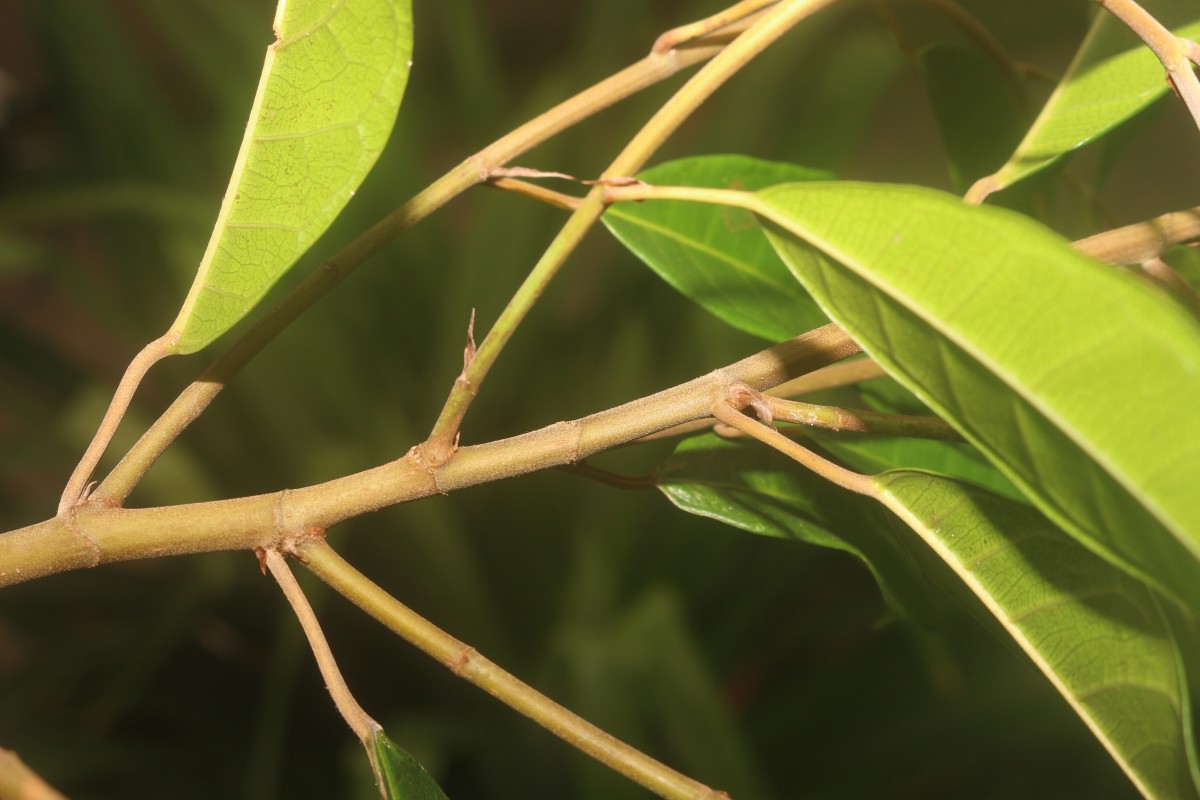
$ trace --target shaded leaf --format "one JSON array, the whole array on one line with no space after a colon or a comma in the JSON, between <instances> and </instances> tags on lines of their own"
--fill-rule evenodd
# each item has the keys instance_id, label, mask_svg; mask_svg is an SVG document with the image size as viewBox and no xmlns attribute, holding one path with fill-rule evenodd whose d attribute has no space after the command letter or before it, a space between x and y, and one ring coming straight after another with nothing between
<instances>
[{"instance_id":1,"label":"shaded leaf","mask_svg":"<svg viewBox=\"0 0 1200 800\"><path fill-rule=\"evenodd\" d=\"M395 745L380 728L374 735L369 752L381 794L387 800L448 800L437 784L413 757Z\"/></svg>"},{"instance_id":2,"label":"shaded leaf","mask_svg":"<svg viewBox=\"0 0 1200 800\"><path fill-rule=\"evenodd\" d=\"M966 206L950 195L915 187L813 183L784 185L758 193L762 213L777 224L767 231L787 263L831 317L848 330L885 369L963 433L1056 522L1089 547L1196 609L1200 609L1200 504L1194 503L1194 477L1200 469L1200 418L1183 399L1200 396L1200 327L1180 307L1133 277L1083 257L1058 236L1025 218L1000 209Z\"/></svg>"},{"instance_id":3,"label":"shaded leaf","mask_svg":"<svg viewBox=\"0 0 1200 800\"><path fill-rule=\"evenodd\" d=\"M924 83L944 145L951 179L958 192L965 191L973 181L1000 165L1020 138L1022 123L1019 98L1014 95L1011 84L995 61L978 50L950 44L936 44L920 51L917 62L924 77Z\"/></svg>"},{"instance_id":4,"label":"shaded leaf","mask_svg":"<svg viewBox=\"0 0 1200 800\"><path fill-rule=\"evenodd\" d=\"M792 277L773 251L750 213L737 209L668 201L611 206L602 219L610 230L628 248L674 288L732 326L776 343L828 321ZM753 190L780 183L828 178L829 174L790 164L764 161L735 154L681 159L642 172L638 177L650 184L673 184Z\"/></svg>"},{"instance_id":5,"label":"shaded leaf","mask_svg":"<svg viewBox=\"0 0 1200 800\"><path fill-rule=\"evenodd\" d=\"M411 9L409 0L346 0L332 5L324 0L280 0L275 22L276 40L269 48L247 128L215 227L191 289L168 335L178 335L172 351L182 354L199 350L238 322L286 270L313 244L342 210L373 165L387 140L408 78L411 51Z\"/></svg>"},{"instance_id":6,"label":"shaded leaf","mask_svg":"<svg viewBox=\"0 0 1200 800\"><path fill-rule=\"evenodd\" d=\"M894 471L875 478L881 501L911 526L957 575L1057 689L1147 797L1199 797L1191 771L1189 698L1178 645L1157 600L1149 588L1082 548L1029 506L1009 501L963 482L918 471Z\"/></svg>"},{"instance_id":7,"label":"shaded leaf","mask_svg":"<svg viewBox=\"0 0 1200 800\"><path fill-rule=\"evenodd\" d=\"M1063 78L1007 163L972 189L972 194L982 196L1007 187L1047 166L1065 154L1094 140L1141 111L1168 91L1164 69L1154 54L1113 15L1106 12L1097 15L1084 41ZM1192 0L1143 0L1142 6L1176 34L1188 38L1200 37L1200 7Z\"/></svg>"},{"instance_id":8,"label":"shaded leaf","mask_svg":"<svg viewBox=\"0 0 1200 800\"><path fill-rule=\"evenodd\" d=\"M656 474L658 488L679 508L757 534L794 540L851 553L871 570L892 608L917 621L930 622L940 617L940 598L932 593L911 556L888 531L886 516L871 504L856 501L848 493L799 468L790 458L757 444L727 441L711 434L684 440Z\"/></svg>"}]
</instances>

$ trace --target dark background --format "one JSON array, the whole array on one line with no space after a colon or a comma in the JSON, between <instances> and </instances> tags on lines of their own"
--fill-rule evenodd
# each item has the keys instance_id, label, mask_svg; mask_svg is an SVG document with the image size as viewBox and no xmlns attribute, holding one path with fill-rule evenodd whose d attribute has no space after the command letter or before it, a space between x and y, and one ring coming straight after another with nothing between
<instances>
[{"instance_id":1,"label":"dark background","mask_svg":"<svg viewBox=\"0 0 1200 800\"><path fill-rule=\"evenodd\" d=\"M1135 792L1077 718L1024 660L960 613L935 637L891 620L867 571L846 556L750 535L675 511L657 492L623 492L553 471L372 514L330 532L336 547L396 596L549 695L662 760L737 797L900 798L1132 797ZM223 193L270 34L274 3L207 0L0 0L0 531L46 518L131 355L170 325L201 254ZM249 552L124 564L50 578L0 592L0 740L71 797L174 798L371 797L365 759L329 701L292 615ZM277 340L170 450L129 502L152 505L244 495L326 480L398 457L426 434L458 369L469 310L485 331L562 221L561 212L481 187L398 240ZM422 186L527 118L641 56L660 31L718 10L716 2L416 0L415 67L392 142L347 212L271 297ZM830 169L845 177L951 186L940 138L909 49L961 35L921 4L845 3L804 24L714 98L656 158L733 151ZM463 428L464 442L478 443L593 412L696 376L765 346L705 316L596 230L507 349ZM310 588L351 689L398 743L417 754L453 798L634 798L647 796L427 659L318 585ZM1163 103L1115 136L1120 150L1094 148L1000 202L1037 209L1068 236L1190 205L1174 152L1195 152L1185 115ZM965 2L1019 59L1061 72L1086 26L1090 2L1049 0L1024 3ZM595 176L680 81L677 77L520 158L519 165ZM155 366L113 451L119 454L217 350ZM615 453L599 462L633 473L648 471L671 450L666 444ZM1096 199L1063 188L1091 181L1105 173Z\"/></svg>"}]
</instances>

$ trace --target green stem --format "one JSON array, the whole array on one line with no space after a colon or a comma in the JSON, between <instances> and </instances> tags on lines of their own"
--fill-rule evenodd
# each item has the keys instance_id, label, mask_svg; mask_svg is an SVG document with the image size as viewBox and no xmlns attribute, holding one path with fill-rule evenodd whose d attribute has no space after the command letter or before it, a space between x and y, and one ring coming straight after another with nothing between
<instances>
[{"instance_id":1,"label":"green stem","mask_svg":"<svg viewBox=\"0 0 1200 800\"><path fill-rule=\"evenodd\" d=\"M607 186L600 182L585 197L528 275L485 338L473 360L466 366L456 381L426 443L422 447L422 457L433 466L443 464L453 456L462 420L492 366L523 320L566 260L605 211ZM646 124L626 146L601 177L602 181L629 177L638 171L675 130L714 92L749 62L801 20L837 0L788 0L771 9L690 79Z\"/></svg>"},{"instance_id":2,"label":"green stem","mask_svg":"<svg viewBox=\"0 0 1200 800\"><path fill-rule=\"evenodd\" d=\"M120 505L170 443L213 401L226 384L261 350L300 315L389 242L463 192L487 179L490 171L592 115L721 51L723 42L702 39L677 50L651 54L522 125L463 162L369 229L309 276L265 314L189 386L139 440L91 496L103 503Z\"/></svg>"},{"instance_id":3,"label":"green stem","mask_svg":"<svg viewBox=\"0 0 1200 800\"><path fill-rule=\"evenodd\" d=\"M450 462L438 468L423 462L416 448L393 462L314 486L222 501L144 509L128 509L89 503L71 508L64 515L0 535L0 587L77 568L128 560L224 550L280 547L301 530L326 530L338 522L390 505L579 461L596 453L680 423L709 416L712 405L736 382L761 391L859 352L858 345L837 326L827 325L686 383L596 414L496 442L462 448Z\"/></svg>"},{"instance_id":4,"label":"green stem","mask_svg":"<svg viewBox=\"0 0 1200 800\"><path fill-rule=\"evenodd\" d=\"M296 555L315 575L388 628L463 678L602 763L662 797L674 800L698 800L725 796L681 774L619 740L545 696L399 602L344 560L322 539L308 539L297 546Z\"/></svg>"}]
</instances>

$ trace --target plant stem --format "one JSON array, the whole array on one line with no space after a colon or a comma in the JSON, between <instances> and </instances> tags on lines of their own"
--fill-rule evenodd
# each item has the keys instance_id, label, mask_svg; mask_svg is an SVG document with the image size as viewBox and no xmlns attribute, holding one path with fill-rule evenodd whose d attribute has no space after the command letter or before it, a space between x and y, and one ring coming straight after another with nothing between
<instances>
[{"instance_id":1,"label":"plant stem","mask_svg":"<svg viewBox=\"0 0 1200 800\"><path fill-rule=\"evenodd\" d=\"M769 395L776 397L795 397L827 389L836 388L886 376L886 372L868 357L835 363L796 378L768 390ZM711 420L697 420L679 425L639 438L629 444L634 444L684 435L712 427Z\"/></svg>"},{"instance_id":2,"label":"plant stem","mask_svg":"<svg viewBox=\"0 0 1200 800\"><path fill-rule=\"evenodd\" d=\"M0 798L13 798L19 800L67 800L64 796L54 789L22 762L16 753L0 748Z\"/></svg>"},{"instance_id":3,"label":"plant stem","mask_svg":"<svg viewBox=\"0 0 1200 800\"><path fill-rule=\"evenodd\" d=\"M353 696L340 672L335 659L312 608L282 555L276 549L268 549L263 556L266 564L293 610L309 643L322 676L337 709L361 742L368 747L381 726L363 710Z\"/></svg>"},{"instance_id":4,"label":"plant stem","mask_svg":"<svg viewBox=\"0 0 1200 800\"><path fill-rule=\"evenodd\" d=\"M294 538L296 530L324 530L341 521L387 506L487 482L577 462L593 454L689 420L707 417L714 402L725 396L729 386L740 382L760 391L859 352L859 346L837 326L827 325L686 383L596 414L496 442L462 448L450 462L437 468L421 460L417 447L393 462L314 486L221 501L145 509L128 509L89 503L71 508L67 514L0 535L0 587L59 572L125 560L225 550L278 547Z\"/></svg>"},{"instance_id":5,"label":"plant stem","mask_svg":"<svg viewBox=\"0 0 1200 800\"><path fill-rule=\"evenodd\" d=\"M146 432L91 496L94 500L119 506L166 448L210 404L229 381L282 330L390 241L461 193L487 180L492 170L594 114L719 52L725 45L714 39L705 38L674 51L654 52L528 122L467 159L353 241L279 301L193 382Z\"/></svg>"},{"instance_id":6,"label":"plant stem","mask_svg":"<svg viewBox=\"0 0 1200 800\"><path fill-rule=\"evenodd\" d=\"M518 289L479 347L477 355L456 380L427 441L421 447L423 459L434 467L443 464L453 456L461 423L481 384L511 337L566 260L603 213L607 186L602 183L595 186L582 201ZM769 11L700 70L661 108L631 140L603 174L601 180L625 178L638 171L675 130L714 92L739 70L801 20L837 0L787 0Z\"/></svg>"},{"instance_id":7,"label":"plant stem","mask_svg":"<svg viewBox=\"0 0 1200 800\"><path fill-rule=\"evenodd\" d=\"M786 400L763 393L760 398L775 420L835 431L845 431L959 442L964 441L961 435L939 417L919 416L885 413L863 409L850 409Z\"/></svg>"},{"instance_id":8,"label":"plant stem","mask_svg":"<svg viewBox=\"0 0 1200 800\"><path fill-rule=\"evenodd\" d=\"M674 800L699 800L726 796L670 768L610 735L532 688L399 602L344 560L322 539L308 539L297 546L296 555L315 575L388 628L468 681L597 760L660 796Z\"/></svg>"},{"instance_id":9,"label":"plant stem","mask_svg":"<svg viewBox=\"0 0 1200 800\"><path fill-rule=\"evenodd\" d=\"M504 177L491 180L488 185L499 189L530 198L563 210L572 211L578 209L582 202L581 198L552 190L530 182L509 177Z\"/></svg>"},{"instance_id":10,"label":"plant stem","mask_svg":"<svg viewBox=\"0 0 1200 800\"><path fill-rule=\"evenodd\" d=\"M1081 252L1095 259L1112 264L1141 264L1159 257L1170 247L1193 240L1200 240L1200 206L1185 210L1168 213L1152 219L1107 231L1076 241L1073 246Z\"/></svg>"},{"instance_id":11,"label":"plant stem","mask_svg":"<svg viewBox=\"0 0 1200 800\"><path fill-rule=\"evenodd\" d=\"M149 343L132 359L120 381L94 436L68 480L58 504L58 514L63 515L71 508L86 499L87 493L86 488L91 475L116 431L128 408L136 390L149 368L155 363L171 353L172 340L167 337L161 337Z\"/></svg>"},{"instance_id":12,"label":"plant stem","mask_svg":"<svg viewBox=\"0 0 1200 800\"><path fill-rule=\"evenodd\" d=\"M714 405L712 414L721 422L773 448L796 461L819 476L850 491L870 496L876 496L871 477L852 472L825 459L779 432L771 425L751 419L735 408L728 397Z\"/></svg>"},{"instance_id":13,"label":"plant stem","mask_svg":"<svg viewBox=\"0 0 1200 800\"><path fill-rule=\"evenodd\" d=\"M1173 86L1188 108L1196 125L1200 130L1200 80L1192 67L1197 45L1176 36L1134 0L1094 0L1101 6L1118 18L1138 36L1154 53L1163 65Z\"/></svg>"}]
</instances>

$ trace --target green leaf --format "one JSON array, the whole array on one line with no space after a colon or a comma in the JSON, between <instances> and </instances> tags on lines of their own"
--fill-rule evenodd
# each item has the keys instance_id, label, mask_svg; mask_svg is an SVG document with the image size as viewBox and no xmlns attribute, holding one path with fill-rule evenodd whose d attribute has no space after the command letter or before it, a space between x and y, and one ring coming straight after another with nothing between
<instances>
[{"instance_id":1,"label":"green leaf","mask_svg":"<svg viewBox=\"0 0 1200 800\"><path fill-rule=\"evenodd\" d=\"M846 552L861 560L872 572L890 605L905 616L925 623L939 619L941 598L933 594L912 557L887 530L887 519L875 505L858 501L843 490L803 470L789 458L755 443L731 442L710 434L684 440L656 473L657 486L675 506L690 513L711 518L751 533L789 539Z\"/></svg>"},{"instance_id":2,"label":"green leaf","mask_svg":"<svg viewBox=\"0 0 1200 800\"><path fill-rule=\"evenodd\" d=\"M917 532L975 595L1058 690L1146 797L1179 798L1200 796L1190 769L1190 702L1178 644L1151 590L1085 550L1029 506L1009 501L964 482L918 471L894 471L875 478L881 500Z\"/></svg>"},{"instance_id":3,"label":"green leaf","mask_svg":"<svg viewBox=\"0 0 1200 800\"><path fill-rule=\"evenodd\" d=\"M966 191L973 181L1001 164L1019 140L1022 128L1021 101L1014 93L1012 85L994 59L975 49L947 44L936 44L920 51L917 61L944 144L951 178L958 191Z\"/></svg>"},{"instance_id":4,"label":"green leaf","mask_svg":"<svg viewBox=\"0 0 1200 800\"><path fill-rule=\"evenodd\" d=\"M380 728L375 734L368 751L382 796L388 800L448 800L436 782L412 756L395 745Z\"/></svg>"},{"instance_id":5,"label":"green leaf","mask_svg":"<svg viewBox=\"0 0 1200 800\"><path fill-rule=\"evenodd\" d=\"M793 279L765 239L752 214L741 210L668 201L638 204L622 204L611 207L602 218L611 232L629 249L677 290L732 326L776 343L828 321ZM828 174L790 164L765 161L734 155L696 157L670 162L640 173L639 179L651 184L672 184L753 190L780 183L829 178Z\"/></svg>"},{"instance_id":6,"label":"green leaf","mask_svg":"<svg viewBox=\"0 0 1200 800\"><path fill-rule=\"evenodd\" d=\"M757 194L761 213L776 224L767 230L781 255L831 318L847 329L886 370L964 434L1055 522L1100 554L1200 611L1200 503L1195 503L1195 477L1200 471L1200 415L1194 414L1194 398L1200 396L1200 327L1182 308L1134 277L1081 256L1057 235L1026 218L1004 210L966 205L949 195L921 188L848 183L775 186Z\"/></svg>"},{"instance_id":7,"label":"green leaf","mask_svg":"<svg viewBox=\"0 0 1200 800\"><path fill-rule=\"evenodd\" d=\"M1169 90L1164 69L1154 54L1113 15L1105 12L1098 15L1065 75L1007 163L970 190L974 197L1003 189L1048 166L1062 156L1098 138L1147 107ZM1194 0L1143 0L1142 6L1176 34L1188 38L1200 37L1200 8Z\"/></svg>"},{"instance_id":8,"label":"green leaf","mask_svg":"<svg viewBox=\"0 0 1200 800\"><path fill-rule=\"evenodd\" d=\"M344 207L376 161L389 136L407 82L411 50L411 0L280 0L275 23L277 40L269 47L250 119L217 222L191 290L167 336L178 336L172 352L183 353L198 351L238 322L289 267L314 243Z\"/></svg>"}]
</instances>

